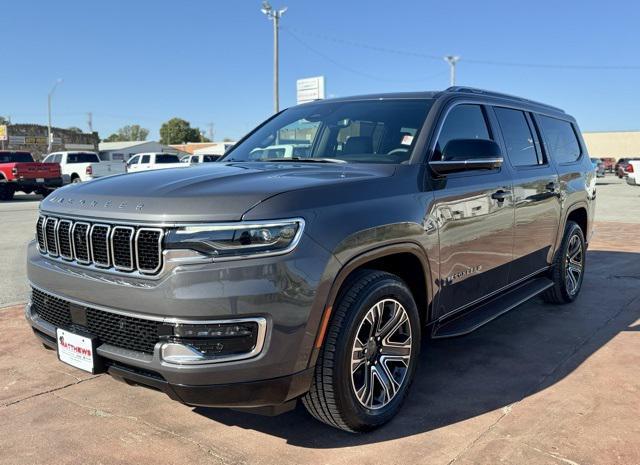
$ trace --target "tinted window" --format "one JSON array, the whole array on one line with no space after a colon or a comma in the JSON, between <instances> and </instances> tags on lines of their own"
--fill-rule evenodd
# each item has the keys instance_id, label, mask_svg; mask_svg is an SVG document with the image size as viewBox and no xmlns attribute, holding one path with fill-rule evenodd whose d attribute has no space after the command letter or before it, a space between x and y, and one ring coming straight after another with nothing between
<instances>
[{"instance_id":1,"label":"tinted window","mask_svg":"<svg viewBox=\"0 0 640 465\"><path fill-rule=\"evenodd\" d=\"M92 163L100 161L98 156L94 153L71 153L67 155L67 163Z\"/></svg>"},{"instance_id":2,"label":"tinted window","mask_svg":"<svg viewBox=\"0 0 640 465\"><path fill-rule=\"evenodd\" d=\"M549 154L552 157L559 163L569 163L577 160L580 156L581 150L571 123L553 118L544 116L538 116L538 120L540 124Z\"/></svg>"},{"instance_id":3,"label":"tinted window","mask_svg":"<svg viewBox=\"0 0 640 465\"><path fill-rule=\"evenodd\" d=\"M179 163L180 161L178 156L176 155L172 155L166 154L168 155L156 155L156 163L162 164L169 163Z\"/></svg>"},{"instance_id":4,"label":"tinted window","mask_svg":"<svg viewBox=\"0 0 640 465\"><path fill-rule=\"evenodd\" d=\"M220 157L219 155L204 155L203 160L203 162L213 162L217 161Z\"/></svg>"},{"instance_id":5,"label":"tinted window","mask_svg":"<svg viewBox=\"0 0 640 465\"><path fill-rule=\"evenodd\" d=\"M502 132L508 156L514 166L529 166L541 164L535 145L533 134L523 111L504 108L495 108L496 115Z\"/></svg>"},{"instance_id":6,"label":"tinted window","mask_svg":"<svg viewBox=\"0 0 640 465\"><path fill-rule=\"evenodd\" d=\"M482 108L478 105L471 105L465 104L455 106L448 114L440 132L434 156L434 160L439 160L441 157L441 152L450 140L459 139L491 139L484 114Z\"/></svg>"},{"instance_id":7,"label":"tinted window","mask_svg":"<svg viewBox=\"0 0 640 465\"><path fill-rule=\"evenodd\" d=\"M143 155L141 159L141 163L150 163L150 155Z\"/></svg>"},{"instance_id":8,"label":"tinted window","mask_svg":"<svg viewBox=\"0 0 640 465\"><path fill-rule=\"evenodd\" d=\"M32 162L34 161L31 154L28 152L0 152L0 163L9 163Z\"/></svg>"},{"instance_id":9,"label":"tinted window","mask_svg":"<svg viewBox=\"0 0 640 465\"><path fill-rule=\"evenodd\" d=\"M133 165L137 163L138 163L140 157L139 156L135 156L129 160L128 163L129 166Z\"/></svg>"}]
</instances>

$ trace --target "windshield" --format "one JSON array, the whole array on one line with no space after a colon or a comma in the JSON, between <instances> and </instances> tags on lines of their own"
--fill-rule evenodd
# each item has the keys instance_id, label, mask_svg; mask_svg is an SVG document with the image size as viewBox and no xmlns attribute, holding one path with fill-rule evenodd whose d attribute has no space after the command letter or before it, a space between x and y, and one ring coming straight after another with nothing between
<instances>
[{"instance_id":1,"label":"windshield","mask_svg":"<svg viewBox=\"0 0 640 465\"><path fill-rule=\"evenodd\" d=\"M180 161L179 157L176 155L156 155L155 163L159 164L174 163L179 163Z\"/></svg>"},{"instance_id":2,"label":"windshield","mask_svg":"<svg viewBox=\"0 0 640 465\"><path fill-rule=\"evenodd\" d=\"M380 100L333 102L304 105L286 110L265 124L229 152L222 161L331 161L355 163L401 163L409 160L417 139L418 133L434 100L427 99Z\"/></svg>"},{"instance_id":3,"label":"windshield","mask_svg":"<svg viewBox=\"0 0 640 465\"><path fill-rule=\"evenodd\" d=\"M9 163L32 162L34 161L31 154L28 152L0 152L0 163Z\"/></svg>"},{"instance_id":4,"label":"windshield","mask_svg":"<svg viewBox=\"0 0 640 465\"><path fill-rule=\"evenodd\" d=\"M98 155L94 153L69 153L67 159L67 163L92 163L100 161Z\"/></svg>"}]
</instances>

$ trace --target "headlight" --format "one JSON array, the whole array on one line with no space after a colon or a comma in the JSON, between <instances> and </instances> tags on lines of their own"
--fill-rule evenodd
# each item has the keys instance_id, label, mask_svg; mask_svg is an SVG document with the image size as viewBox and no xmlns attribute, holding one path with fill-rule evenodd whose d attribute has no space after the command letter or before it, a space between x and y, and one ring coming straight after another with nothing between
<instances>
[{"instance_id":1,"label":"headlight","mask_svg":"<svg viewBox=\"0 0 640 465\"><path fill-rule=\"evenodd\" d=\"M300 219L245 223L198 225L180 227L170 231L166 239L168 248L193 250L222 259L243 258L287 253L294 249L301 236L304 226L304 220Z\"/></svg>"}]
</instances>

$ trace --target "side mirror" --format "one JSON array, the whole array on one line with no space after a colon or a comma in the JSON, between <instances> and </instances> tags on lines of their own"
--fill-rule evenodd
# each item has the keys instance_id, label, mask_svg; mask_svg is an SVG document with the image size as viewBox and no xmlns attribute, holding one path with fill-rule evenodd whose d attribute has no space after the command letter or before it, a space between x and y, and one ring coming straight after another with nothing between
<instances>
[{"instance_id":1,"label":"side mirror","mask_svg":"<svg viewBox=\"0 0 640 465\"><path fill-rule=\"evenodd\" d=\"M428 162L431 168L437 175L444 175L451 173L472 170L492 170L500 167L503 163L503 159L500 148L494 141L482 139L455 139L448 142L444 148L441 160Z\"/></svg>"}]
</instances>

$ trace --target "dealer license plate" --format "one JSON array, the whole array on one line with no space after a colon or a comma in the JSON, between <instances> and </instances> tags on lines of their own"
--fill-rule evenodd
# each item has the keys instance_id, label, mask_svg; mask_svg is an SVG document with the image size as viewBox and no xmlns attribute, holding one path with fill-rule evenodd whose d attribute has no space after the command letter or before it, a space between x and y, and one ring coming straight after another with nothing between
<instances>
[{"instance_id":1,"label":"dealer license plate","mask_svg":"<svg viewBox=\"0 0 640 465\"><path fill-rule=\"evenodd\" d=\"M96 372L95 340L90 337L76 334L63 329L57 328L57 338L58 356L61 361L68 364L85 371L92 373Z\"/></svg>"}]
</instances>

